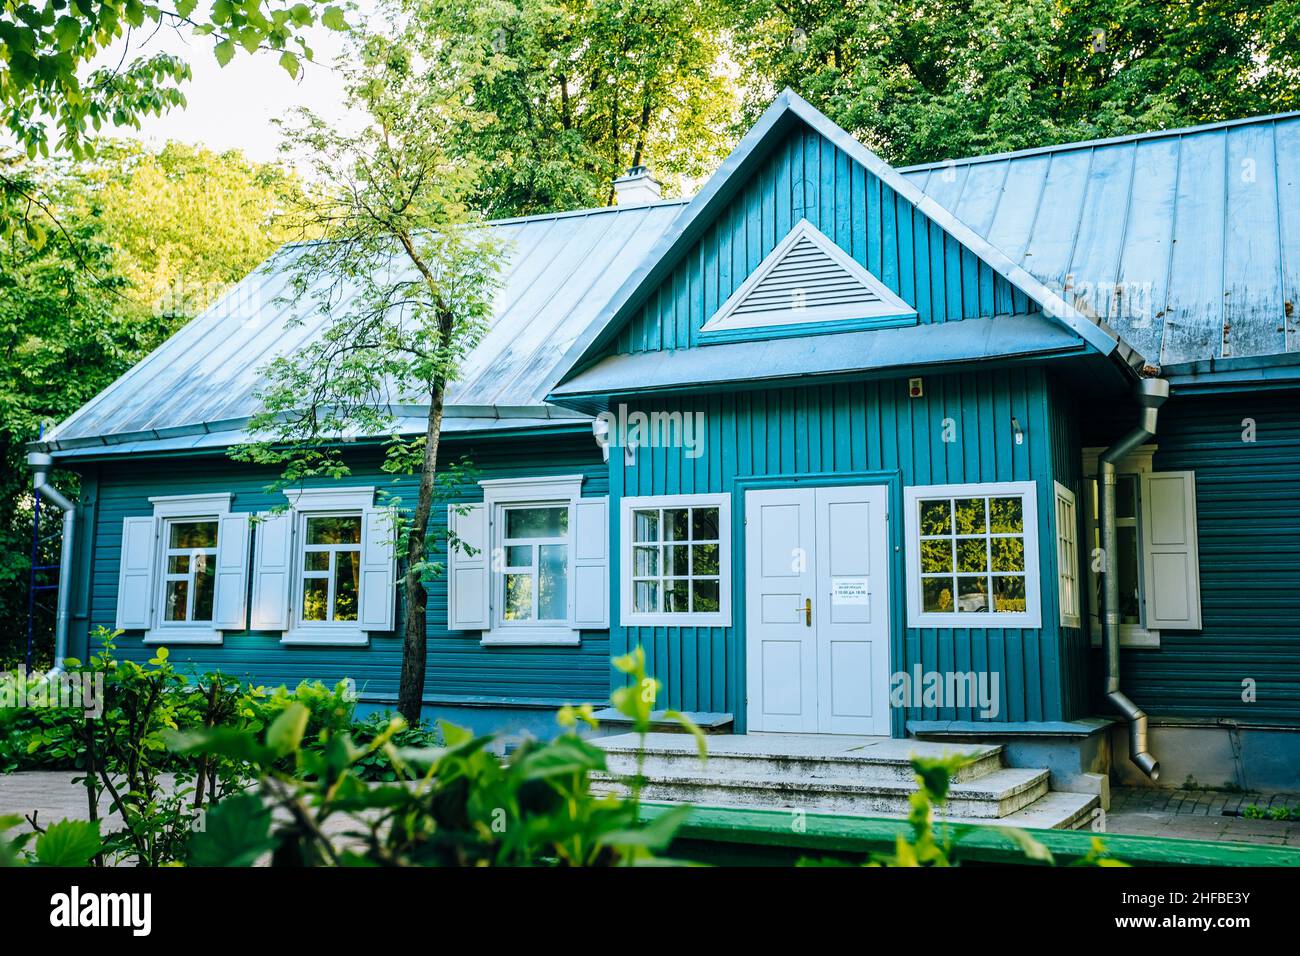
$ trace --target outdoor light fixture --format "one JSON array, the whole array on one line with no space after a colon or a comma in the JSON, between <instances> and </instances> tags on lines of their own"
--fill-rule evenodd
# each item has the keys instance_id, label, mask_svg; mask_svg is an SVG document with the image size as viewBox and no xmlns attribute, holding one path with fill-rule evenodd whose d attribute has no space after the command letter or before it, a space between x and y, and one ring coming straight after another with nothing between
<instances>
[{"instance_id":1,"label":"outdoor light fixture","mask_svg":"<svg viewBox=\"0 0 1300 956\"><path fill-rule=\"evenodd\" d=\"M1011 423L1013 430L1016 445L1020 445L1023 444L1024 438L1024 433L1016 417L1013 415L1011 419Z\"/></svg>"}]
</instances>

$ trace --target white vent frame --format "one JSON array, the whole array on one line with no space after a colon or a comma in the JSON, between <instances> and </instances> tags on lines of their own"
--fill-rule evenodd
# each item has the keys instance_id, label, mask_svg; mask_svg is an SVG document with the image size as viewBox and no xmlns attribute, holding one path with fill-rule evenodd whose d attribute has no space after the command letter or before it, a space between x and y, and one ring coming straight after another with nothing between
<instances>
[{"instance_id":1,"label":"white vent frame","mask_svg":"<svg viewBox=\"0 0 1300 956\"><path fill-rule=\"evenodd\" d=\"M799 221L700 329L704 333L803 325L854 319L861 320L916 317L917 311L849 255L832 240L804 218ZM869 303L853 303L773 310L762 314L735 314L742 305L799 243L806 239L823 252L877 300Z\"/></svg>"}]
</instances>

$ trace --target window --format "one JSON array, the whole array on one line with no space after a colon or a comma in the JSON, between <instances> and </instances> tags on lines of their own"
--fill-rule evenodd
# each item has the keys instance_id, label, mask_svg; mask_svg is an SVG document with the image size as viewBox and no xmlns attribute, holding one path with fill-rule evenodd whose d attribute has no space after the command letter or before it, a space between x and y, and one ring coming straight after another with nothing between
<instances>
[{"instance_id":1,"label":"window","mask_svg":"<svg viewBox=\"0 0 1300 956\"><path fill-rule=\"evenodd\" d=\"M484 502L449 505L448 629L476 632L483 645L579 645L582 631L608 629L608 530L607 498L581 496L583 475L482 480Z\"/></svg>"},{"instance_id":2,"label":"window","mask_svg":"<svg viewBox=\"0 0 1300 956\"><path fill-rule=\"evenodd\" d=\"M681 624L691 626L726 626L730 624L730 540L729 517L730 497L726 495L705 495L623 498L623 555L621 579L623 620L626 624Z\"/></svg>"},{"instance_id":3,"label":"window","mask_svg":"<svg viewBox=\"0 0 1300 956\"><path fill-rule=\"evenodd\" d=\"M362 518L359 514L342 516L305 516L305 538L301 617L304 622L355 622L358 618L361 559Z\"/></svg>"},{"instance_id":4,"label":"window","mask_svg":"<svg viewBox=\"0 0 1300 956\"><path fill-rule=\"evenodd\" d=\"M905 488L908 565L909 626L1039 627L1041 623L1037 542L1036 485L1033 481L1008 483L913 487Z\"/></svg>"},{"instance_id":5,"label":"window","mask_svg":"<svg viewBox=\"0 0 1300 956\"><path fill-rule=\"evenodd\" d=\"M215 590L215 568L218 539L218 522L214 520L171 519L166 522L163 585L163 623L205 623L210 625L213 618Z\"/></svg>"},{"instance_id":6,"label":"window","mask_svg":"<svg viewBox=\"0 0 1300 956\"><path fill-rule=\"evenodd\" d=\"M1059 592L1060 621L1063 626L1079 627L1081 622L1080 614L1081 596L1078 576L1079 572L1077 536L1077 518L1076 499L1074 493L1058 482L1054 482L1055 498Z\"/></svg>"},{"instance_id":7,"label":"window","mask_svg":"<svg viewBox=\"0 0 1300 956\"><path fill-rule=\"evenodd\" d=\"M125 631L143 631L145 643L174 644L221 644L225 630L242 630L246 626L249 523L247 514L231 513L231 494L203 494L152 497L153 515L125 517L122 532L116 626Z\"/></svg>"}]
</instances>

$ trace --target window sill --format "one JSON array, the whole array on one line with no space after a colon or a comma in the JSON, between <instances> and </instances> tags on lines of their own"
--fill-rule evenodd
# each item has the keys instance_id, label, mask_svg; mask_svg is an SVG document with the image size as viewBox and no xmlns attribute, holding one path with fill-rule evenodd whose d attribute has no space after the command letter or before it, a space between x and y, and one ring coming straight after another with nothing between
<instances>
[{"instance_id":1,"label":"window sill","mask_svg":"<svg viewBox=\"0 0 1300 956\"><path fill-rule=\"evenodd\" d=\"M369 633L345 630L337 632L298 630L284 633L279 642L283 645L331 646L369 646Z\"/></svg>"},{"instance_id":2,"label":"window sill","mask_svg":"<svg viewBox=\"0 0 1300 956\"><path fill-rule=\"evenodd\" d=\"M196 628L191 633L187 633L187 629L176 629L154 629L146 632L143 638L143 643L147 645L221 645L223 641L223 632Z\"/></svg>"},{"instance_id":3,"label":"window sill","mask_svg":"<svg viewBox=\"0 0 1300 956\"><path fill-rule=\"evenodd\" d=\"M479 643L483 646L577 646L581 644L580 631L565 628L506 628L483 632Z\"/></svg>"}]
</instances>

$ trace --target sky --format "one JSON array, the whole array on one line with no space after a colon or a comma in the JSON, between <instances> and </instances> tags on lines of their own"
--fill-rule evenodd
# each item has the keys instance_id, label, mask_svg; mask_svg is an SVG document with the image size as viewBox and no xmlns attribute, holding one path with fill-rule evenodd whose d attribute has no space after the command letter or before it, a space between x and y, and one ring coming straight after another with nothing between
<instances>
[{"instance_id":1,"label":"sky","mask_svg":"<svg viewBox=\"0 0 1300 956\"><path fill-rule=\"evenodd\" d=\"M208 37L195 37L166 28L142 42L138 34L130 44L129 57L167 51L186 58L194 77L182 86L189 105L142 119L140 131L127 127L106 131L113 136L135 139L158 146L169 140L204 145L221 152L235 147L256 161L279 160L280 136L272 120L284 117L293 107L306 106L325 118L340 122L348 115L342 105L343 83L332 63L343 50L345 34L319 27L304 32L315 62L305 62L295 80L279 65L277 53L264 51L249 55L241 49L225 67L219 67L212 52L213 41ZM119 41L94 60L93 66L116 63L122 58L124 42Z\"/></svg>"}]
</instances>

